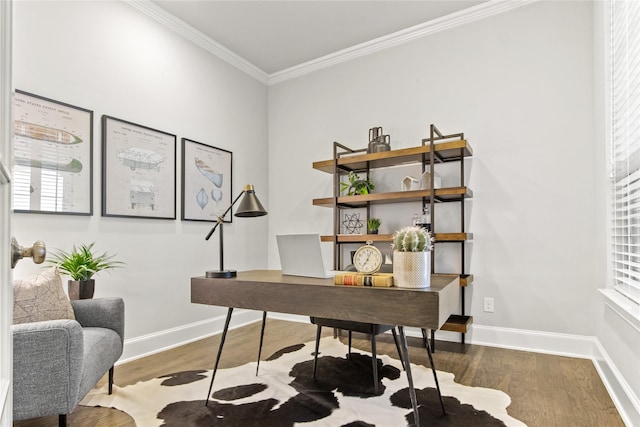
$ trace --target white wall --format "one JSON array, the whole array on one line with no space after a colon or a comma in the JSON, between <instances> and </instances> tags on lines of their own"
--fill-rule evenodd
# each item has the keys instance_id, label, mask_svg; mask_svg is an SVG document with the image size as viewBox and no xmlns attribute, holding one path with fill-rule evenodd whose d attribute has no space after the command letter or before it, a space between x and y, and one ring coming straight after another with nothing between
<instances>
[{"instance_id":1,"label":"white wall","mask_svg":"<svg viewBox=\"0 0 640 427\"><path fill-rule=\"evenodd\" d=\"M312 206L312 198L331 196L331 176L312 169L311 162L331 158L333 140L358 149L366 146L369 127L381 126L390 134L393 149L418 145L433 122L444 133L464 132L475 152L468 183L474 192L467 229L475 235L469 246L470 270L476 281L468 288L467 303L476 325L593 336L595 332L596 289L604 283L604 266L599 258L604 232L596 207L603 194L603 184L593 172L601 154L593 139L592 6L590 2L541 2L459 27L271 86L269 90L269 178L271 209L269 220L269 266L278 267L272 236L280 232L311 230L331 234L331 210ZM395 208L396 216L386 220L396 226L409 222L418 205ZM495 314L482 313L483 297L495 297Z\"/></svg>"},{"instance_id":2,"label":"white wall","mask_svg":"<svg viewBox=\"0 0 640 427\"><path fill-rule=\"evenodd\" d=\"M596 353L595 361L603 379L611 391L617 406L625 417L628 425L640 425L640 340L640 307L609 288L602 293L598 309L594 314L597 324L595 334L601 350ZM609 30L608 26L609 12L607 2L594 2L594 83L595 117L608 118L602 121L594 121L596 140L604 142L611 138L608 133L609 125L608 105L610 94L608 90L610 73L608 44ZM607 249L610 243L610 239L601 246L600 260L607 260L606 266L612 265L610 254ZM596 176L600 176L608 182L608 164L602 161L600 170L596 169ZM612 269L608 267L606 281L600 287L604 288L613 283ZM600 222L604 227L609 228L611 219L602 211ZM600 144L601 158L608 158L607 152L608 144Z\"/></svg>"},{"instance_id":3,"label":"white wall","mask_svg":"<svg viewBox=\"0 0 640 427\"><path fill-rule=\"evenodd\" d=\"M205 270L218 269L218 238L203 239L213 224L180 220L180 138L184 137L233 151L233 190L236 195L246 183L254 184L259 197L267 209L269 205L267 182L267 91L266 86L210 54L123 2L15 2L14 87L19 89L89 109L94 110L94 215L89 217L29 214L13 214L13 233L23 246L41 238L49 247L69 250L73 244L96 242L96 249L113 253L127 264L125 268L97 275L96 296L122 296L126 305L126 338L134 341L158 332L178 328L221 315L225 310L190 304L190 277L204 275ZM103 113L178 135L177 220L168 220L101 217L101 157L100 118ZM240 269L266 267L266 217L252 219L234 218L233 223L225 226L225 267ZM25 277L41 268L23 260L14 271L14 278ZM175 342L190 338L190 330L180 330L168 339ZM214 330L210 324L196 333ZM162 345L163 340L155 337L154 345ZM140 345L135 351L146 351Z\"/></svg>"}]
</instances>

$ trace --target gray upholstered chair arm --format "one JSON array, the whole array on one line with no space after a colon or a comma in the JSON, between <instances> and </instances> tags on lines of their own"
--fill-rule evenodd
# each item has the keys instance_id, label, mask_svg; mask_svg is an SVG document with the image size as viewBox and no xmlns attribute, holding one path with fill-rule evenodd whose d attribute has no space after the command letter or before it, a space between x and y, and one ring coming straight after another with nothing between
<instances>
[{"instance_id":1,"label":"gray upholstered chair arm","mask_svg":"<svg viewBox=\"0 0 640 427\"><path fill-rule=\"evenodd\" d=\"M114 297L109 298L101 298L78 300L71 301L77 321L84 327L101 327L114 330L120 337L122 342L124 342L124 303L122 298Z\"/></svg>"},{"instance_id":2,"label":"gray upholstered chair arm","mask_svg":"<svg viewBox=\"0 0 640 427\"><path fill-rule=\"evenodd\" d=\"M14 415L16 419L36 417L53 413L65 414L72 411L76 405L83 363L83 332L79 322L72 320L55 320L12 325L13 341L13 364L14 402L26 402L17 407L14 403Z\"/></svg>"}]
</instances>

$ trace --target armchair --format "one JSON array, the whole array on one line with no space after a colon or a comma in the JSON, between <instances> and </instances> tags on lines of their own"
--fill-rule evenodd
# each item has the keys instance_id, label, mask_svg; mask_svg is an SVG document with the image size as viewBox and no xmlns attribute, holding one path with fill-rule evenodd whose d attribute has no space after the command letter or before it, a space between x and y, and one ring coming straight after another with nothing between
<instances>
[{"instance_id":1,"label":"armchair","mask_svg":"<svg viewBox=\"0 0 640 427\"><path fill-rule=\"evenodd\" d=\"M124 301L120 298L102 298L71 301L76 320L53 320L12 325L14 349L13 386L13 412L15 420L59 414L59 426L66 426L66 415L72 412L80 401L108 371L109 375L109 394L111 394L113 379L113 366L123 352L124 322Z\"/></svg>"}]
</instances>

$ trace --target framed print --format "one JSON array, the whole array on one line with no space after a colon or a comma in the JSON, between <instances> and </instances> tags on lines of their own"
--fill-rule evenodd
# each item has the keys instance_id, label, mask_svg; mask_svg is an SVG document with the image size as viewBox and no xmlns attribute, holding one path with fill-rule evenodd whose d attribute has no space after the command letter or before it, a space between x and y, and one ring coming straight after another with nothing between
<instances>
[{"instance_id":1,"label":"framed print","mask_svg":"<svg viewBox=\"0 0 640 427\"><path fill-rule=\"evenodd\" d=\"M16 90L14 98L14 139L13 208L15 212L48 213L82 215L92 215L93 211L92 174L93 112L89 110L18 90Z\"/></svg>"},{"instance_id":2,"label":"framed print","mask_svg":"<svg viewBox=\"0 0 640 427\"><path fill-rule=\"evenodd\" d=\"M102 115L102 215L107 216L176 219L176 136L168 133L108 116Z\"/></svg>"},{"instance_id":3,"label":"framed print","mask_svg":"<svg viewBox=\"0 0 640 427\"><path fill-rule=\"evenodd\" d=\"M182 143L182 220L215 221L232 204L232 152L214 147L198 142L183 138ZM232 222L232 211L224 218L224 222Z\"/></svg>"}]
</instances>

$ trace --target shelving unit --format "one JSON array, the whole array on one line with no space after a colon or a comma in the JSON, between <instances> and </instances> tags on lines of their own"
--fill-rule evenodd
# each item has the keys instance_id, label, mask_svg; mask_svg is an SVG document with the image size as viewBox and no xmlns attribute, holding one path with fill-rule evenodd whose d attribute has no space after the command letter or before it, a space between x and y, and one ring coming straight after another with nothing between
<instances>
[{"instance_id":1,"label":"shelving unit","mask_svg":"<svg viewBox=\"0 0 640 427\"><path fill-rule=\"evenodd\" d=\"M327 207L333 209L333 235L320 236L323 242L331 242L334 246L334 269L340 269L342 265L340 245L345 244L363 243L367 241L380 242L392 242L392 234L340 234L340 211L346 209L365 208L369 219L371 205L413 202L421 202L421 207L429 203L432 227L437 248L438 244L460 244L461 261L459 270L461 291L461 314L452 315L441 329L460 333L464 343L464 336L473 320L471 316L465 315L465 288L473 282L473 276L465 271L465 243L473 239L473 234L465 231L465 200L473 198L473 191L464 184L465 158L473 156L473 150L462 134L443 135L435 126L431 124L429 137L422 140L421 146L368 154L366 149L353 150L334 141L333 159L314 162L313 168L333 175L333 197L317 198L312 200L314 206ZM369 176L370 170L402 165L421 164L423 173L429 169L431 178L430 188L434 187L435 166L440 163L458 162L460 166L458 186L428 190L400 191L347 196L340 196L340 178L351 171ZM460 231L451 233L438 233L434 210L440 203L460 203ZM434 249L432 253L432 272L437 272Z\"/></svg>"}]
</instances>

